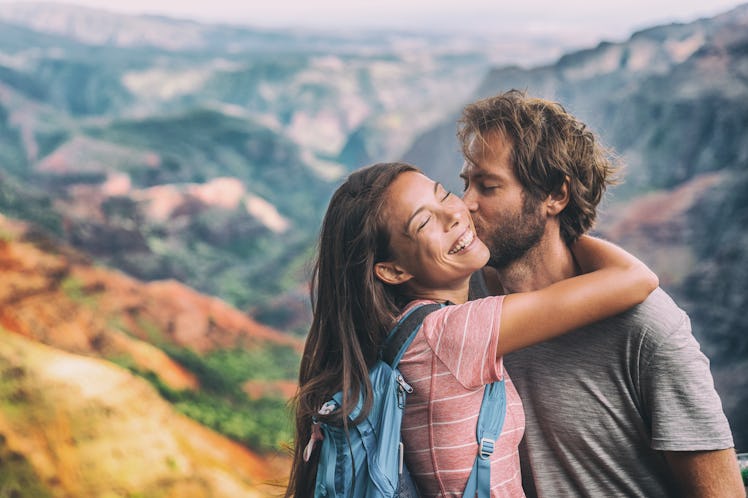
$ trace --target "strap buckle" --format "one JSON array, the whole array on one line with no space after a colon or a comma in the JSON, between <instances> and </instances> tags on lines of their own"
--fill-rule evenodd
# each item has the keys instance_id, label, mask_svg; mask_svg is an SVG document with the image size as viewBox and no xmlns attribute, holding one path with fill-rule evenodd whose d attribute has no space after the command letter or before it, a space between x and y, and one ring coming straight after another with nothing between
<instances>
[{"instance_id":1,"label":"strap buckle","mask_svg":"<svg viewBox=\"0 0 748 498\"><path fill-rule=\"evenodd\" d=\"M484 460L489 459L494 450L495 446L495 441L485 437L480 439L479 453L479 457Z\"/></svg>"}]
</instances>

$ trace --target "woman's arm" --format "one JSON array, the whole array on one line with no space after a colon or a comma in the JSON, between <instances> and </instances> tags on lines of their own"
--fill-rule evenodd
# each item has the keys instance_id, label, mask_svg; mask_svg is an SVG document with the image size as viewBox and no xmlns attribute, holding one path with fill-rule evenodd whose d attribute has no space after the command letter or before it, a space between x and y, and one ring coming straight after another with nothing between
<instances>
[{"instance_id":1,"label":"woman's arm","mask_svg":"<svg viewBox=\"0 0 748 498\"><path fill-rule=\"evenodd\" d=\"M658 285L658 278L646 265L629 253L611 243L588 236L584 236L571 248L584 274L557 282L541 290L507 295L504 299L500 326L501 330L497 356L558 336L580 327L622 312L643 301Z\"/></svg>"}]
</instances>

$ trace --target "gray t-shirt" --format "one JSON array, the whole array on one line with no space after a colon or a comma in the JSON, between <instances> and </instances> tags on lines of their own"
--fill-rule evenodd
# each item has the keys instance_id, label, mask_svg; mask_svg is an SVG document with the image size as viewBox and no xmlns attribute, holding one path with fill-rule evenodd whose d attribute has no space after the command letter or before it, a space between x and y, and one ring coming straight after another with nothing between
<instances>
[{"instance_id":1,"label":"gray t-shirt","mask_svg":"<svg viewBox=\"0 0 748 498\"><path fill-rule=\"evenodd\" d=\"M677 496L677 491L662 451L714 450L734 447L731 432L714 386L707 359L692 334L688 317L663 290L657 289L644 303L624 313L554 339L505 356L505 365L520 394L526 414L526 434L520 449L524 486L528 497L644 497Z\"/></svg>"}]
</instances>

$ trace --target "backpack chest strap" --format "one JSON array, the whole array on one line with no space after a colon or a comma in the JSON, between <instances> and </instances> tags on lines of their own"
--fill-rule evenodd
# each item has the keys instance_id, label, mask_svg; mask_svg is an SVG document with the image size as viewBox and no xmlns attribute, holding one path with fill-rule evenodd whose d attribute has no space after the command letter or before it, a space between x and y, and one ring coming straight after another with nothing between
<instances>
[{"instance_id":1,"label":"backpack chest strap","mask_svg":"<svg viewBox=\"0 0 748 498\"><path fill-rule=\"evenodd\" d=\"M506 400L505 379L486 385L476 428L476 436L478 444L478 452L462 498L474 498L477 492L478 498L489 498L491 484L490 479L491 467L491 457L495 448L495 444L501 434L506 414Z\"/></svg>"}]
</instances>

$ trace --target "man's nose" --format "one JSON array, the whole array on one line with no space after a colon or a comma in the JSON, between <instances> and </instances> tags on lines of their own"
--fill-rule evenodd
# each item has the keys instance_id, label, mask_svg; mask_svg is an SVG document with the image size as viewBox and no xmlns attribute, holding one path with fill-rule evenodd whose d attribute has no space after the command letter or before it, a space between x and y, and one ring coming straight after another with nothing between
<instances>
[{"instance_id":1,"label":"man's nose","mask_svg":"<svg viewBox=\"0 0 748 498\"><path fill-rule=\"evenodd\" d=\"M472 188L469 187L463 192L462 199L465 204L470 212L474 212L477 211L478 206L474 192Z\"/></svg>"}]
</instances>

